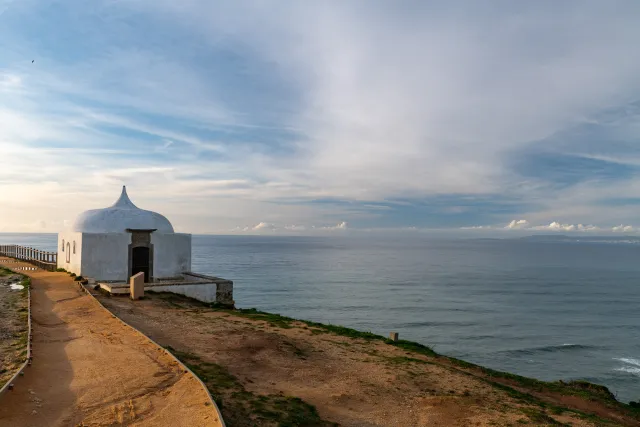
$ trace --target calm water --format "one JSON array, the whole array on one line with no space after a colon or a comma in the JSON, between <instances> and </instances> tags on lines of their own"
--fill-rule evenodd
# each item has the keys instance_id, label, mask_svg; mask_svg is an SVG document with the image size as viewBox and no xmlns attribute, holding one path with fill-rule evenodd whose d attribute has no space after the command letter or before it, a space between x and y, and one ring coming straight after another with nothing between
<instances>
[{"instance_id":1,"label":"calm water","mask_svg":"<svg viewBox=\"0 0 640 427\"><path fill-rule=\"evenodd\" d=\"M546 380L582 379L606 385L623 401L640 400L640 245L598 243L538 242L518 240L430 240L423 237L402 239L226 236L193 236L193 270L234 280L237 306L253 307L294 317L343 325L387 335L391 331L398 331L401 337L433 346L436 351L494 368ZM18 243L55 251L56 235L0 234L0 243Z\"/></svg>"}]
</instances>

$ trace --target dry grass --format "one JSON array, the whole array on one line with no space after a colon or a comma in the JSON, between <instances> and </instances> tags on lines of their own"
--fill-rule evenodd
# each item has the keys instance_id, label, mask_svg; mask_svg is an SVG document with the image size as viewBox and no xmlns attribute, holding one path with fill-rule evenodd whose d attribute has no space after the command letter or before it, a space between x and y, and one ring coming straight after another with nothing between
<instances>
[{"instance_id":1,"label":"dry grass","mask_svg":"<svg viewBox=\"0 0 640 427\"><path fill-rule=\"evenodd\" d=\"M0 268L0 384L0 388L9 380L26 360L27 350L28 324L28 305L27 293L28 281L23 275L17 274L5 268ZM21 283L26 289L22 291L10 289L9 283Z\"/></svg>"},{"instance_id":2,"label":"dry grass","mask_svg":"<svg viewBox=\"0 0 640 427\"><path fill-rule=\"evenodd\" d=\"M228 426L299 426L310 425L379 426L570 425L578 426L623 425L633 426L640 423L630 408L615 401L598 386L587 387L583 384L548 383L490 370L434 353L429 347L407 341L393 342L377 335L338 326L301 321L255 310L228 310L208 307L189 299L169 294L148 294L145 300L132 302L125 298L101 297L103 303L115 313L172 350L204 380L221 405ZM300 414L300 419L292 418L295 413Z\"/></svg>"}]
</instances>

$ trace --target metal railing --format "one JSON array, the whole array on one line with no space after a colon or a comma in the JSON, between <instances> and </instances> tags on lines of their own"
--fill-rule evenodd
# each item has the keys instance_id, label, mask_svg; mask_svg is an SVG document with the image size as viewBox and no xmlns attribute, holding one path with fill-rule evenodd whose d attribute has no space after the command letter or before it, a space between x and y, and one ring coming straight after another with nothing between
<instances>
[{"instance_id":1,"label":"metal railing","mask_svg":"<svg viewBox=\"0 0 640 427\"><path fill-rule=\"evenodd\" d=\"M57 253L44 251L33 248L17 245L0 245L0 255L6 256L27 262L45 270L54 271L57 267Z\"/></svg>"}]
</instances>

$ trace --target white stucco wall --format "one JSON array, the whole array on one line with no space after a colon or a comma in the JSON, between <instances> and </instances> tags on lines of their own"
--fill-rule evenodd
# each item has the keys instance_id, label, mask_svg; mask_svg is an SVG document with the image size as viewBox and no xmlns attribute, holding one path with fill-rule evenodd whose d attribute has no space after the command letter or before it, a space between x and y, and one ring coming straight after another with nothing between
<instances>
[{"instance_id":1,"label":"white stucco wall","mask_svg":"<svg viewBox=\"0 0 640 427\"><path fill-rule=\"evenodd\" d=\"M68 271L75 273L77 275L82 275L81 261L82 257L82 243L83 237L82 233L69 231L58 234L57 257L57 264L58 268L63 268ZM75 254L74 251L74 241L75 243ZM63 241L64 243L64 250L63 247Z\"/></svg>"},{"instance_id":2,"label":"white stucco wall","mask_svg":"<svg viewBox=\"0 0 640 427\"><path fill-rule=\"evenodd\" d=\"M171 292L193 298L203 302L210 303L216 302L217 284L198 284L196 285L182 285L160 286L156 286L149 288L144 289L155 292Z\"/></svg>"},{"instance_id":3,"label":"white stucco wall","mask_svg":"<svg viewBox=\"0 0 640 427\"><path fill-rule=\"evenodd\" d=\"M153 274L155 279L174 277L178 276L183 272L191 270L191 234L175 233L167 234L155 232L151 234L151 242L153 245Z\"/></svg>"},{"instance_id":4,"label":"white stucco wall","mask_svg":"<svg viewBox=\"0 0 640 427\"><path fill-rule=\"evenodd\" d=\"M68 231L58 234L58 267L82 276L98 280L111 281L128 281L129 258L128 247L131 242L131 234L127 232L121 233L84 233ZM153 246L153 275L155 279L181 276L183 272L191 270L191 234L171 233L167 234L154 232L151 236L151 242ZM69 243L69 262L67 262L67 243ZM62 252L62 243L63 239L65 243L65 248ZM77 248L73 254L73 242Z\"/></svg>"},{"instance_id":5,"label":"white stucco wall","mask_svg":"<svg viewBox=\"0 0 640 427\"><path fill-rule=\"evenodd\" d=\"M131 242L131 233L83 233L82 246L82 275L86 277L93 278L99 280L128 280L128 246Z\"/></svg>"}]
</instances>

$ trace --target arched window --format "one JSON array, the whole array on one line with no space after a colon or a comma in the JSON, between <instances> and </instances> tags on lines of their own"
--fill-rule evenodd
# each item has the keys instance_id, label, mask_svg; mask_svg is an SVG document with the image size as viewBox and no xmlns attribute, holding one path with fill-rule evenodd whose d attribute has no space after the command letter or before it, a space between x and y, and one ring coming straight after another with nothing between
<instances>
[{"instance_id":1,"label":"arched window","mask_svg":"<svg viewBox=\"0 0 640 427\"><path fill-rule=\"evenodd\" d=\"M76 252L76 243L77 242L73 241L73 254L77 253Z\"/></svg>"},{"instance_id":2,"label":"arched window","mask_svg":"<svg viewBox=\"0 0 640 427\"><path fill-rule=\"evenodd\" d=\"M65 242L63 238L62 241L62 252L64 252Z\"/></svg>"}]
</instances>

